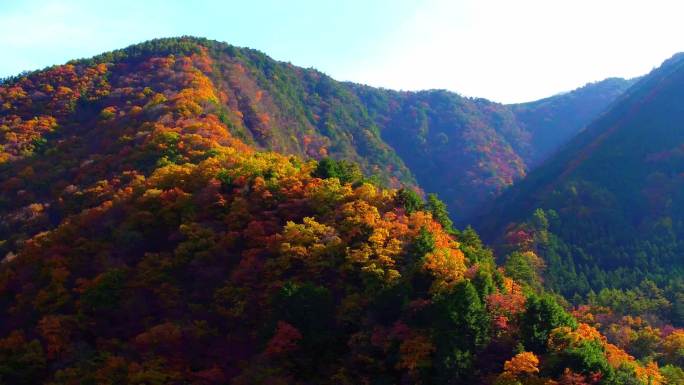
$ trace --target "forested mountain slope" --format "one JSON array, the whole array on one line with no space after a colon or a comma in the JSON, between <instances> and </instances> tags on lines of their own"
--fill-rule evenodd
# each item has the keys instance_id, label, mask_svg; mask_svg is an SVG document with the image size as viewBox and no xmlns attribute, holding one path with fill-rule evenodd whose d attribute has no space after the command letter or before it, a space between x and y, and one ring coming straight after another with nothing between
<instances>
[{"instance_id":1,"label":"forested mountain slope","mask_svg":"<svg viewBox=\"0 0 684 385\"><path fill-rule=\"evenodd\" d=\"M639 79L609 78L599 82L591 83L572 91L536 101L525 103L509 105L522 128L529 133L532 153L525 159L530 170L551 155L561 146L572 138L582 129L594 120L603 112L621 95Z\"/></svg>"},{"instance_id":2,"label":"forested mountain slope","mask_svg":"<svg viewBox=\"0 0 684 385\"><path fill-rule=\"evenodd\" d=\"M5 384L420 384L662 384L682 373L674 365L660 370L654 358L639 361L608 340L589 322L579 321L564 308L562 299L544 291L536 280L510 278L527 270L498 266L472 229L454 230L443 203L431 195L426 203L410 189L385 189L373 178L366 178L352 160L311 160L290 153L305 151L297 134L310 134L306 126L294 126L290 138L270 125L298 117L259 110L268 95L239 96L221 68L231 62L240 80L240 55L230 46L193 38L156 40L115 52L11 79L0 86L0 119L3 136L0 170L2 261L0 265L0 383ZM328 123L346 121L346 114L335 108ZM370 129L365 146L384 147ZM677 364L676 340L674 353L660 362ZM345 146L353 157L366 147ZM530 252L510 260L536 260ZM311 140L318 152L329 145ZM267 146L278 147L281 152L261 150ZM273 80L285 76L273 69Z\"/></svg>"},{"instance_id":3,"label":"forested mountain slope","mask_svg":"<svg viewBox=\"0 0 684 385\"><path fill-rule=\"evenodd\" d=\"M448 91L396 92L338 82L313 69L303 69L287 63L278 62L257 51L204 40L204 45L213 59L208 76L217 88L215 103L216 115L234 136L256 147L318 159L326 157L351 160L361 165L363 170L388 186L408 185L439 194L449 203L454 219L463 224L514 181L522 178L532 165L578 131L627 86L630 82L617 79L590 85L570 93L527 104L506 106L481 99L464 98ZM50 98L60 98L60 102L74 104L79 119L87 119L86 115L101 107L86 104L87 90L92 84L66 84L62 90L36 89L27 97L34 104L48 103ZM73 63L85 64L111 60L124 55L128 58L125 64L107 74L116 83L121 72L140 69L131 67L137 58L149 53L150 47L144 44ZM15 139L7 139L0 159L21 157L21 152L32 151L31 138L17 138L21 143L13 143ZM182 49L189 52L197 49L187 43ZM49 126L53 122L41 122L37 125ZM59 76L69 78L68 70Z\"/></svg>"},{"instance_id":4,"label":"forested mountain slope","mask_svg":"<svg viewBox=\"0 0 684 385\"><path fill-rule=\"evenodd\" d=\"M445 91L402 92L356 86L356 91L367 106L368 111L380 128L382 138L392 147L414 173L420 185L425 191L434 192L445 198L451 208L456 221L461 222L479 209L482 204L491 200L505 188L525 175L526 165L522 155L531 152L528 133L520 128L511 111L505 106L482 99L470 99Z\"/></svg>"},{"instance_id":5,"label":"forested mountain slope","mask_svg":"<svg viewBox=\"0 0 684 385\"><path fill-rule=\"evenodd\" d=\"M587 295L591 289L597 292L603 288L633 289L646 277L665 290L671 305L662 309L663 315L679 324L684 323L684 299L682 292L684 217L684 133L680 123L684 117L684 61L680 53L642 79L615 102L611 108L559 152L498 200L489 214L483 213L480 228L493 237L507 233L509 243L533 243L541 240L534 235L548 230L552 234L535 246L549 263L549 283L566 295Z\"/></svg>"},{"instance_id":6,"label":"forested mountain slope","mask_svg":"<svg viewBox=\"0 0 684 385\"><path fill-rule=\"evenodd\" d=\"M459 223L466 223L505 189L525 176L527 172L583 128L631 85L631 81L616 78L590 84L568 93L529 103L510 105L503 105L483 99L464 98L452 92L441 90L413 92L400 92L350 84L366 106L369 114L380 128L381 136L396 152L414 174L421 188L429 192L437 193L446 200L452 210L454 219Z\"/></svg>"}]
</instances>

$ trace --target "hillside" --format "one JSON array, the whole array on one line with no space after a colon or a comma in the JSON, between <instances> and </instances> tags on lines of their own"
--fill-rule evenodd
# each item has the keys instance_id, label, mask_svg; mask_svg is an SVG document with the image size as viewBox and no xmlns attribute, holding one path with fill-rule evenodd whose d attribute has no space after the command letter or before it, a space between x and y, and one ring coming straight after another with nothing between
<instances>
[{"instance_id":1,"label":"hillside","mask_svg":"<svg viewBox=\"0 0 684 385\"><path fill-rule=\"evenodd\" d=\"M365 178L358 165L348 160L309 160L295 154L297 141L268 130L270 119L240 125L238 91L227 88L221 62L238 56L230 46L192 38L154 40L119 51L11 79L0 86L0 119L4 142L0 178L3 258L0 268L0 384L40 384L465 384L661 384L682 371L671 365L661 371L653 359L639 361L609 341L589 322L579 321L562 306L563 300L543 291L535 280L511 279L525 269L500 268L472 230L453 230L444 205L432 195L426 202L409 189L380 188L377 178ZM281 152L261 150L270 141L282 147ZM530 252L511 259L535 260ZM677 354L661 362L677 363Z\"/></svg>"},{"instance_id":2,"label":"hillside","mask_svg":"<svg viewBox=\"0 0 684 385\"><path fill-rule=\"evenodd\" d=\"M514 105L503 105L483 99L464 98L452 92L438 90L415 92L399 92L349 84L359 96L380 130L381 136L396 152L412 172L422 190L437 193L446 200L457 223L467 223L505 189L524 177L526 173L582 129L634 82L615 78L587 85L571 92L534 102Z\"/></svg>"},{"instance_id":3,"label":"hillside","mask_svg":"<svg viewBox=\"0 0 684 385\"><path fill-rule=\"evenodd\" d=\"M604 288L632 289L647 279L657 284L664 293L656 292L657 296L666 295L671 304L659 311L660 315L680 325L684 323L684 300L681 281L684 225L684 205L683 184L684 159L682 152L684 133L678 126L684 115L684 62L681 55L677 55L640 80L605 113L559 152L498 200L491 211L494 215L483 214L480 227L489 236L501 235L505 231L514 243L531 242L536 233L549 231L552 236L536 246L550 265L549 284L567 296L588 295L591 288L596 292ZM537 207L545 211L535 214L536 220L529 220Z\"/></svg>"},{"instance_id":4,"label":"hillside","mask_svg":"<svg viewBox=\"0 0 684 385\"><path fill-rule=\"evenodd\" d=\"M421 188L429 192L434 192L445 198L457 222L462 222L477 211L483 203L490 201L506 187L525 175L526 166L522 156L530 151L528 133L520 128L511 111L505 106L482 99L469 99L447 91L401 92L363 87L356 87L356 91L379 127L383 139L393 148L415 175Z\"/></svg>"},{"instance_id":5,"label":"hillside","mask_svg":"<svg viewBox=\"0 0 684 385\"><path fill-rule=\"evenodd\" d=\"M361 104L352 94L328 77L313 70L305 70L275 61L258 52L204 40L188 39L180 41L165 40L133 46L129 48L8 80L2 90L3 105L0 126L3 132L0 144L0 217L0 238L7 241L0 249L3 254L13 249L13 243L57 224L70 212L64 203L64 189L71 191L132 169L147 173L164 162L197 161L199 155L183 148L176 134L168 132L168 124L180 122L157 106L168 102L173 103L183 117L190 116L202 107L211 112L217 140L226 135L254 147L319 159L329 156L358 163L365 172L389 186L414 185L412 174L387 144L383 142ZM202 105L176 96L172 85L193 85L204 99ZM187 62L182 72L172 66L175 58L167 55L201 54L204 62L194 64ZM165 159L156 160L137 153L140 146L166 148ZM106 126L114 118L126 121L125 130L91 130L94 125ZM181 123L192 131L195 121L185 117ZM27 208L42 206L39 216ZM161 116L159 123L146 122L157 115ZM145 135L133 128L145 124Z\"/></svg>"},{"instance_id":6,"label":"hillside","mask_svg":"<svg viewBox=\"0 0 684 385\"><path fill-rule=\"evenodd\" d=\"M213 61L209 77L216 86L216 114L234 136L258 148L318 159L326 157L351 160L361 165L363 171L390 187L405 185L430 193L437 193L447 201L457 222L466 223L505 189L587 124L631 83L621 79L612 79L589 85L569 93L530 103L507 106L480 99L465 98L448 91L398 92L338 82L317 71L275 61L260 52L210 41L202 41ZM31 145L6 143L0 159L21 157L21 151L30 151ZM125 53L119 51L73 63L87 64L113 60ZM126 54L131 60L145 55L149 46L132 46ZM43 90L36 90L31 102L41 103L50 93ZM61 95L63 102L77 103L73 95ZM189 45L182 50L194 50ZM80 114L88 113L81 107Z\"/></svg>"},{"instance_id":7,"label":"hillside","mask_svg":"<svg viewBox=\"0 0 684 385\"><path fill-rule=\"evenodd\" d=\"M509 105L521 127L529 133L531 152L525 159L530 170L546 159L595 119L603 112L620 96L635 83L638 79L609 78L602 81L591 83L572 91L533 102Z\"/></svg>"}]
</instances>

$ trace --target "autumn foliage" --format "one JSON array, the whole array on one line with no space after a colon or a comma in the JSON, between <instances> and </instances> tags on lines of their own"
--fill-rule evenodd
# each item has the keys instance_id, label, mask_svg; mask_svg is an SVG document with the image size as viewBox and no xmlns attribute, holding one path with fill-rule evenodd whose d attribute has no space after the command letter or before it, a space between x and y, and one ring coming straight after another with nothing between
<instances>
[{"instance_id":1,"label":"autumn foliage","mask_svg":"<svg viewBox=\"0 0 684 385\"><path fill-rule=\"evenodd\" d=\"M358 172L320 174L321 162L285 153L262 151L256 143L279 135L275 120L258 106L239 108L245 103L269 101L269 95L252 89L239 61L227 59L231 46L217 54L199 41L185 38L160 41L23 76L0 86L0 117L4 136L0 186L0 247L6 254L0 266L0 384L257 384L488 383L489 378L504 383L576 383L580 379L613 381L619 370L631 370L642 384L662 383L657 364L640 364L589 325L577 323L551 295L539 296L498 266L472 230L455 231L435 202L408 207L400 190L384 187ZM663 345L673 361L679 359L678 333ZM351 170L346 163L329 163L326 170ZM242 82L249 97L230 86ZM250 136L241 137L241 128L250 128ZM315 146L309 136L304 145Z\"/></svg>"}]
</instances>

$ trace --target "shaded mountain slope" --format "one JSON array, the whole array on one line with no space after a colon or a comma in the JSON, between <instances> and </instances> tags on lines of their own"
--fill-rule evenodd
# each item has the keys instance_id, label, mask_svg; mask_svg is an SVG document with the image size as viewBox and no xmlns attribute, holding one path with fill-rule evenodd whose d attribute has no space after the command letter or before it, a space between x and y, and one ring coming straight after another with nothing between
<instances>
[{"instance_id":1,"label":"shaded mountain slope","mask_svg":"<svg viewBox=\"0 0 684 385\"><path fill-rule=\"evenodd\" d=\"M504 106L481 99L469 99L447 91L401 92L357 86L356 90L381 129L381 135L395 150L413 172L424 191L435 192L446 199L453 212L456 221L461 222L475 212L484 203L489 201L516 180L525 175L526 167L521 155L530 152L528 133L520 129L511 111Z\"/></svg>"},{"instance_id":2,"label":"shaded mountain slope","mask_svg":"<svg viewBox=\"0 0 684 385\"><path fill-rule=\"evenodd\" d=\"M545 159L603 112L621 95L638 80L636 79L609 78L599 82L591 83L572 91L533 102L509 105L522 128L529 132L530 142L533 152L526 160L531 169Z\"/></svg>"},{"instance_id":3,"label":"shaded mountain slope","mask_svg":"<svg viewBox=\"0 0 684 385\"><path fill-rule=\"evenodd\" d=\"M380 129L382 138L390 144L411 170L423 190L437 193L444 198L452 209L454 218L459 223L466 223L505 189L525 176L527 172L582 129L634 82L615 78L587 85L571 92L534 102L512 105L503 105L483 99L465 98L451 92L440 90L413 92L400 92L350 84L364 103Z\"/></svg>"},{"instance_id":4,"label":"shaded mountain slope","mask_svg":"<svg viewBox=\"0 0 684 385\"><path fill-rule=\"evenodd\" d=\"M675 305L683 300L680 294L684 225L684 198L683 191L684 160L681 149L684 142L684 133L679 123L684 116L684 62L680 54L667 61L659 68L639 81L614 103L611 108L559 152L495 202L491 217L484 213L480 227L488 235L500 235L510 223L520 224L508 229L509 235L519 230L534 232L530 226L520 225L528 219L536 207L544 209L549 220L549 230L555 235L551 243L542 244L555 274L551 274L551 281L566 294L578 293L585 294L592 288L598 290L604 287L634 287L646 276L669 290ZM681 314L672 314L681 323L684 319Z\"/></svg>"}]
</instances>

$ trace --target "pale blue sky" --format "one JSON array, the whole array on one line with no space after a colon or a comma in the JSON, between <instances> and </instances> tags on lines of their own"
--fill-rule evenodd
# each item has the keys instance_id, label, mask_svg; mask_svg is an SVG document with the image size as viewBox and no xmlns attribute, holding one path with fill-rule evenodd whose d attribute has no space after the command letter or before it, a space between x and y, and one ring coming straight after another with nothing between
<instances>
[{"instance_id":1,"label":"pale blue sky","mask_svg":"<svg viewBox=\"0 0 684 385\"><path fill-rule=\"evenodd\" d=\"M314 67L338 79L397 89L445 88L469 96L479 96L502 102L515 102L537 99L611 76L633 77L645 73L676 52L684 50L684 23L680 22L684 9L679 1L583 0L292 0L161 1L157 0L32 0L28 1L0 0L0 77L93 55L156 37L195 35L258 49L275 58L306 67Z\"/></svg>"}]
</instances>

